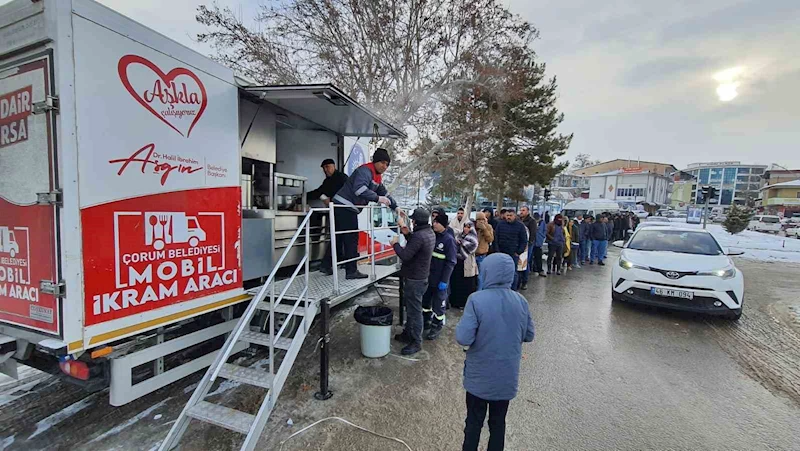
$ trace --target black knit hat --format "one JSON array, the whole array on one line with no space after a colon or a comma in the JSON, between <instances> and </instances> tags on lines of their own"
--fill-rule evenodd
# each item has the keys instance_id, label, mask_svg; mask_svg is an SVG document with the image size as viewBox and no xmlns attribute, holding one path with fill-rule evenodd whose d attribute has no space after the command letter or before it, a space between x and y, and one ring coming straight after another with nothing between
<instances>
[{"instance_id":1,"label":"black knit hat","mask_svg":"<svg viewBox=\"0 0 800 451\"><path fill-rule=\"evenodd\" d=\"M422 208L417 208L412 212L411 219L413 220L418 224L428 224L430 219L430 214L426 209Z\"/></svg>"},{"instance_id":2,"label":"black knit hat","mask_svg":"<svg viewBox=\"0 0 800 451\"><path fill-rule=\"evenodd\" d=\"M440 224L446 228L448 227L449 223L448 219L447 214L443 213L439 213L434 219L434 221Z\"/></svg>"},{"instance_id":3,"label":"black knit hat","mask_svg":"<svg viewBox=\"0 0 800 451\"><path fill-rule=\"evenodd\" d=\"M326 165L331 164L335 165L335 161L332 159L329 158L322 161L324 162L321 163L321 167L323 167Z\"/></svg>"},{"instance_id":4,"label":"black knit hat","mask_svg":"<svg viewBox=\"0 0 800 451\"><path fill-rule=\"evenodd\" d=\"M388 164L391 162L391 158L387 150L382 148L378 148L374 153L372 158L372 162L375 163L379 162L384 161Z\"/></svg>"}]
</instances>

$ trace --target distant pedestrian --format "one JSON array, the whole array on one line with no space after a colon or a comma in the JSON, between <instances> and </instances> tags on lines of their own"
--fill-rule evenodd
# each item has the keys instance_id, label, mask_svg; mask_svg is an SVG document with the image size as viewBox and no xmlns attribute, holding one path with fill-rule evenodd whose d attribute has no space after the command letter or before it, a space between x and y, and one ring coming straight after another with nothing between
<instances>
[{"instance_id":1,"label":"distant pedestrian","mask_svg":"<svg viewBox=\"0 0 800 451\"><path fill-rule=\"evenodd\" d=\"M526 265L520 276L520 290L526 290L532 266L532 257L536 236L536 231L537 221L530 215L530 210L527 206L523 206L520 210L519 219L526 227L528 231L528 243L527 252L525 256Z\"/></svg>"},{"instance_id":2,"label":"distant pedestrian","mask_svg":"<svg viewBox=\"0 0 800 451\"><path fill-rule=\"evenodd\" d=\"M493 229L493 230L497 228L498 220L496 219L494 210L490 208L485 208L483 211L486 217L486 219L489 224Z\"/></svg>"},{"instance_id":3,"label":"distant pedestrian","mask_svg":"<svg viewBox=\"0 0 800 451\"><path fill-rule=\"evenodd\" d=\"M479 274L482 262L489 254L491 244L494 240L494 230L488 222L486 218L486 214L482 212L478 212L476 215L476 220L475 225L478 238L478 247L475 255L478 272ZM480 277L477 280L477 289L480 290L481 286Z\"/></svg>"},{"instance_id":4,"label":"distant pedestrian","mask_svg":"<svg viewBox=\"0 0 800 451\"><path fill-rule=\"evenodd\" d=\"M449 224L449 226L454 232L455 237L458 237L462 233L463 229L463 225L469 218L465 218L465 209L461 206L457 211L456 215L452 219Z\"/></svg>"},{"instance_id":5,"label":"distant pedestrian","mask_svg":"<svg viewBox=\"0 0 800 451\"><path fill-rule=\"evenodd\" d=\"M609 228L607 227L608 217L606 216L601 216L598 221L593 222L591 230L592 248L589 264L593 264L595 261L599 265L604 266L605 254L608 246Z\"/></svg>"},{"instance_id":6,"label":"distant pedestrian","mask_svg":"<svg viewBox=\"0 0 800 451\"><path fill-rule=\"evenodd\" d=\"M532 256L532 265L533 271L541 277L546 277L546 274L542 265L543 255L543 248L546 238L546 233L547 223L540 217L539 213L535 213L534 218L537 223L536 228L536 232Z\"/></svg>"},{"instance_id":7,"label":"distant pedestrian","mask_svg":"<svg viewBox=\"0 0 800 451\"><path fill-rule=\"evenodd\" d=\"M392 246L402 264L400 273L404 281L404 301L407 313L407 320L403 332L395 336L395 339L407 344L400 352L406 356L418 352L421 348L424 320L422 305L422 299L427 290L432 256L436 239L434 232L429 224L429 213L424 208L418 208L410 215L413 222L413 233L405 234L406 242L405 247L400 246L396 236L392 241ZM401 216L397 221L402 230L408 230Z\"/></svg>"},{"instance_id":8,"label":"distant pedestrian","mask_svg":"<svg viewBox=\"0 0 800 451\"><path fill-rule=\"evenodd\" d=\"M582 264L588 264L591 251L591 245L592 241L591 234L591 230L594 219L592 216L586 216L583 221L581 225L581 260Z\"/></svg>"},{"instance_id":9,"label":"distant pedestrian","mask_svg":"<svg viewBox=\"0 0 800 451\"><path fill-rule=\"evenodd\" d=\"M443 207L437 207L433 209L431 216L431 223L435 225L437 216L441 215L447 218L447 213ZM450 234L454 239L456 235L454 228L452 229L446 222L445 226L446 232Z\"/></svg>"},{"instance_id":10,"label":"distant pedestrian","mask_svg":"<svg viewBox=\"0 0 800 451\"><path fill-rule=\"evenodd\" d=\"M565 242L562 262L563 268L564 273L572 269L572 254L573 256L572 247L572 236L570 224L570 218L566 216L562 218L563 224L564 222L563 229L565 238Z\"/></svg>"},{"instance_id":11,"label":"distant pedestrian","mask_svg":"<svg viewBox=\"0 0 800 451\"><path fill-rule=\"evenodd\" d=\"M476 289L478 271L475 253L479 245L478 238L471 221L465 221L463 225L462 233L456 237L457 253L457 263L453 272L450 284L451 288L450 303L452 307L463 309L466 304L468 298Z\"/></svg>"},{"instance_id":12,"label":"distant pedestrian","mask_svg":"<svg viewBox=\"0 0 800 451\"><path fill-rule=\"evenodd\" d=\"M581 267L581 263L580 256L581 252L580 233L580 224L577 219L571 219L569 225L571 243L570 258L570 267L576 269Z\"/></svg>"},{"instance_id":13,"label":"distant pedestrian","mask_svg":"<svg viewBox=\"0 0 800 451\"><path fill-rule=\"evenodd\" d=\"M527 300L510 289L513 282L516 266L510 257L500 254L487 256L483 263L483 270L479 275L484 289L470 296L462 318L456 328L456 341L467 349L463 380L466 397L467 416L465 422L463 451L477 451L484 422L488 411L489 439L487 451L500 451L504 450L505 430L505 420L510 401L517 396L523 342L532 342L534 338L534 325Z\"/></svg>"},{"instance_id":14,"label":"distant pedestrian","mask_svg":"<svg viewBox=\"0 0 800 451\"><path fill-rule=\"evenodd\" d=\"M519 262L519 258L525 251L528 240L527 229L521 222L517 221L515 210L507 210L505 213L505 220L499 223L495 235L496 251L511 256L516 266ZM517 290L519 286L519 278L517 274L514 279L514 283L512 285L512 289Z\"/></svg>"},{"instance_id":15,"label":"distant pedestrian","mask_svg":"<svg viewBox=\"0 0 800 451\"><path fill-rule=\"evenodd\" d=\"M561 262L566 242L561 214L557 214L552 222L547 225L546 233L548 245L547 274L555 273L561 276Z\"/></svg>"}]
</instances>

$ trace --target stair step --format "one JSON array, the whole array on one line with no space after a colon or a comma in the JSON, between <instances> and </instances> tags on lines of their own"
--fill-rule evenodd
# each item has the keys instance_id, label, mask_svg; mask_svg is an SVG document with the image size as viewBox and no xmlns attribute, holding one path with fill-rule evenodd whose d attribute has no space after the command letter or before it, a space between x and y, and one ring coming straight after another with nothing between
<instances>
[{"instance_id":1,"label":"stair step","mask_svg":"<svg viewBox=\"0 0 800 451\"><path fill-rule=\"evenodd\" d=\"M251 331L244 331L240 336L240 341L242 341L263 346L270 346L270 338L269 334L259 332Z\"/></svg>"},{"instance_id":2,"label":"stair step","mask_svg":"<svg viewBox=\"0 0 800 451\"><path fill-rule=\"evenodd\" d=\"M289 338L281 337L276 340L275 347L279 349L286 350L288 350L291 345L293 340Z\"/></svg>"},{"instance_id":3,"label":"stair step","mask_svg":"<svg viewBox=\"0 0 800 451\"><path fill-rule=\"evenodd\" d=\"M205 401L201 401L187 411L187 415L192 418L212 424L234 431L244 434L247 434L255 418L253 415L233 409Z\"/></svg>"},{"instance_id":4,"label":"stair step","mask_svg":"<svg viewBox=\"0 0 800 451\"><path fill-rule=\"evenodd\" d=\"M268 389L272 388L272 383L274 376L262 370L259 370L226 363L222 367L219 373L219 376L232 380L244 383L249 385L256 386Z\"/></svg>"},{"instance_id":5,"label":"stair step","mask_svg":"<svg viewBox=\"0 0 800 451\"><path fill-rule=\"evenodd\" d=\"M263 346L269 346L270 342L270 338L269 334L252 331L244 331L240 337L240 341L242 341ZM286 350L288 349L292 342L291 338L281 337L276 339L275 348Z\"/></svg>"},{"instance_id":6,"label":"stair step","mask_svg":"<svg viewBox=\"0 0 800 451\"><path fill-rule=\"evenodd\" d=\"M282 313L287 315L291 312L293 308L293 304L286 304L280 303L275 305L275 312ZM261 301L257 307L259 310L270 311L270 301ZM301 316L305 316L305 311L304 307L298 306L296 310L294 311L294 315Z\"/></svg>"},{"instance_id":7,"label":"stair step","mask_svg":"<svg viewBox=\"0 0 800 451\"><path fill-rule=\"evenodd\" d=\"M399 286L393 285L388 285L378 284L373 285L377 288L386 289L390 289L399 290Z\"/></svg>"}]
</instances>

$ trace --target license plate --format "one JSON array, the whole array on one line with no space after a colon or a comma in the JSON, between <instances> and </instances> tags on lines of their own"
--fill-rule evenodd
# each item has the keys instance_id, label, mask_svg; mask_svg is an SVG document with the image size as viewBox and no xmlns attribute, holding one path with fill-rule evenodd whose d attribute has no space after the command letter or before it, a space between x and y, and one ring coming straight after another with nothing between
<instances>
[{"instance_id":1,"label":"license plate","mask_svg":"<svg viewBox=\"0 0 800 451\"><path fill-rule=\"evenodd\" d=\"M651 294L661 296L668 297L672 297L685 299L692 300L694 296L694 292L679 290L651 287Z\"/></svg>"}]
</instances>

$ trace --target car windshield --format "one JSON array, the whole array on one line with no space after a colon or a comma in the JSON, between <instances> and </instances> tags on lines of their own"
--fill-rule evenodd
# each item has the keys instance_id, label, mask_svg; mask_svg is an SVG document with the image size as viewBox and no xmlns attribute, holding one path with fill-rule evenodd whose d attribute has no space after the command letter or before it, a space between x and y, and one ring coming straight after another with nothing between
<instances>
[{"instance_id":1,"label":"car windshield","mask_svg":"<svg viewBox=\"0 0 800 451\"><path fill-rule=\"evenodd\" d=\"M570 209L566 210L563 210L561 213L566 216L570 218L574 218L578 216L579 215L586 216L588 211L589 210L581 209Z\"/></svg>"},{"instance_id":2,"label":"car windshield","mask_svg":"<svg viewBox=\"0 0 800 451\"><path fill-rule=\"evenodd\" d=\"M701 255L719 255L724 254L722 250L714 239L710 234L702 232L696 232L681 230L671 230L658 228L658 230L651 229L639 231L633 236L628 245L629 249L648 251L662 251Z\"/></svg>"},{"instance_id":3,"label":"car windshield","mask_svg":"<svg viewBox=\"0 0 800 451\"><path fill-rule=\"evenodd\" d=\"M762 220L762 222L767 223L778 223L780 222L780 218L778 217L763 217Z\"/></svg>"}]
</instances>

